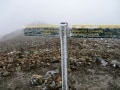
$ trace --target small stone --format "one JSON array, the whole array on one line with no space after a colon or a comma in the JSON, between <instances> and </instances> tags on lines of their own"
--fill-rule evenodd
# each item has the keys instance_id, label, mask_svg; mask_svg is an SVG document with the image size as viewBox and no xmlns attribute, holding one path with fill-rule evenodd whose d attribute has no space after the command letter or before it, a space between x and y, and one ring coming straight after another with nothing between
<instances>
[{"instance_id":1,"label":"small stone","mask_svg":"<svg viewBox=\"0 0 120 90\"><path fill-rule=\"evenodd\" d=\"M48 66L50 66L50 63L47 63Z\"/></svg>"},{"instance_id":2,"label":"small stone","mask_svg":"<svg viewBox=\"0 0 120 90\"><path fill-rule=\"evenodd\" d=\"M32 63L33 63L37 62L35 60L33 61L32 59Z\"/></svg>"},{"instance_id":3,"label":"small stone","mask_svg":"<svg viewBox=\"0 0 120 90\"><path fill-rule=\"evenodd\" d=\"M31 83L31 85L36 86L37 85L41 85L43 81L42 78L43 76L36 74L37 75L33 75L30 81Z\"/></svg>"},{"instance_id":4,"label":"small stone","mask_svg":"<svg viewBox=\"0 0 120 90\"><path fill-rule=\"evenodd\" d=\"M94 61L95 60L89 59L89 62L93 63Z\"/></svg>"},{"instance_id":5,"label":"small stone","mask_svg":"<svg viewBox=\"0 0 120 90\"><path fill-rule=\"evenodd\" d=\"M55 85L55 81L49 81L48 84L48 88L50 89L54 89L56 84Z\"/></svg>"},{"instance_id":6,"label":"small stone","mask_svg":"<svg viewBox=\"0 0 120 90\"><path fill-rule=\"evenodd\" d=\"M68 72L71 72L72 71L69 67L68 70Z\"/></svg>"},{"instance_id":7,"label":"small stone","mask_svg":"<svg viewBox=\"0 0 120 90\"><path fill-rule=\"evenodd\" d=\"M59 63L61 61L57 60L53 60L53 61L50 62L52 63Z\"/></svg>"},{"instance_id":8,"label":"small stone","mask_svg":"<svg viewBox=\"0 0 120 90\"><path fill-rule=\"evenodd\" d=\"M24 64L24 62L22 61L19 63Z\"/></svg>"},{"instance_id":9,"label":"small stone","mask_svg":"<svg viewBox=\"0 0 120 90\"><path fill-rule=\"evenodd\" d=\"M43 83L46 84L48 83L48 80L47 79L43 79Z\"/></svg>"},{"instance_id":10,"label":"small stone","mask_svg":"<svg viewBox=\"0 0 120 90\"><path fill-rule=\"evenodd\" d=\"M6 77L11 75L11 73L7 71L4 71L0 74L4 77Z\"/></svg>"},{"instance_id":11,"label":"small stone","mask_svg":"<svg viewBox=\"0 0 120 90\"><path fill-rule=\"evenodd\" d=\"M6 69L6 66L3 66L3 69Z\"/></svg>"},{"instance_id":12,"label":"small stone","mask_svg":"<svg viewBox=\"0 0 120 90\"><path fill-rule=\"evenodd\" d=\"M101 64L103 66L107 66L108 64L109 63L100 57L97 57L96 59L96 63Z\"/></svg>"},{"instance_id":13,"label":"small stone","mask_svg":"<svg viewBox=\"0 0 120 90\"><path fill-rule=\"evenodd\" d=\"M109 63L104 60L101 61L102 65L103 66L105 66Z\"/></svg>"},{"instance_id":14,"label":"small stone","mask_svg":"<svg viewBox=\"0 0 120 90\"><path fill-rule=\"evenodd\" d=\"M21 66L17 66L16 69L16 71L21 71Z\"/></svg>"},{"instance_id":15,"label":"small stone","mask_svg":"<svg viewBox=\"0 0 120 90\"><path fill-rule=\"evenodd\" d=\"M116 61L118 60L114 60L110 62L112 63L111 64L114 68L119 67L120 69L120 62Z\"/></svg>"},{"instance_id":16,"label":"small stone","mask_svg":"<svg viewBox=\"0 0 120 90\"><path fill-rule=\"evenodd\" d=\"M57 74L58 72L51 70L52 71L48 71L45 76L47 77L51 77L55 76L56 72Z\"/></svg>"},{"instance_id":17,"label":"small stone","mask_svg":"<svg viewBox=\"0 0 120 90\"><path fill-rule=\"evenodd\" d=\"M107 48L111 48L110 44L109 46L108 44Z\"/></svg>"},{"instance_id":18,"label":"small stone","mask_svg":"<svg viewBox=\"0 0 120 90\"><path fill-rule=\"evenodd\" d=\"M9 57L8 60L8 62L12 63L14 61L13 58Z\"/></svg>"},{"instance_id":19,"label":"small stone","mask_svg":"<svg viewBox=\"0 0 120 90\"><path fill-rule=\"evenodd\" d=\"M8 64L7 67L7 68L11 68L12 66L12 64Z\"/></svg>"},{"instance_id":20,"label":"small stone","mask_svg":"<svg viewBox=\"0 0 120 90\"><path fill-rule=\"evenodd\" d=\"M62 81L60 81L56 83L56 88L61 88L62 86Z\"/></svg>"},{"instance_id":21,"label":"small stone","mask_svg":"<svg viewBox=\"0 0 120 90\"><path fill-rule=\"evenodd\" d=\"M41 75L36 74L31 77L33 78L37 78L38 79L44 77Z\"/></svg>"},{"instance_id":22,"label":"small stone","mask_svg":"<svg viewBox=\"0 0 120 90\"><path fill-rule=\"evenodd\" d=\"M71 69L72 71L76 71L77 69L77 67L72 66Z\"/></svg>"},{"instance_id":23,"label":"small stone","mask_svg":"<svg viewBox=\"0 0 120 90\"><path fill-rule=\"evenodd\" d=\"M85 62L87 60L84 58L80 58L79 59L81 62Z\"/></svg>"},{"instance_id":24,"label":"small stone","mask_svg":"<svg viewBox=\"0 0 120 90\"><path fill-rule=\"evenodd\" d=\"M41 64L44 64L44 62L41 62Z\"/></svg>"}]
</instances>

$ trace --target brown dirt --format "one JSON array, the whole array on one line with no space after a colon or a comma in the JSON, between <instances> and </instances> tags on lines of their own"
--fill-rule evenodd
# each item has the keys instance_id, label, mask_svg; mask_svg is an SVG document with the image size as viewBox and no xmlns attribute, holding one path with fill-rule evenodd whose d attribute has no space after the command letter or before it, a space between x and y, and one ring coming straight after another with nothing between
<instances>
[{"instance_id":1,"label":"brown dirt","mask_svg":"<svg viewBox=\"0 0 120 90\"><path fill-rule=\"evenodd\" d=\"M41 85L32 86L30 82L32 76L36 74L40 75L45 76L46 72L52 70L60 69L60 46L59 39L57 38L38 38L34 37L32 38L12 39L12 40L0 42L0 90L42 90L40 86ZM120 63L120 40L118 39L92 39L68 38L68 57L69 55L68 62L68 79L69 87L73 90L120 90L120 72L119 67L114 68L111 64L111 61L116 60ZM105 66L101 66L103 65L99 62L97 63L96 61L98 57L102 58L104 60L109 63ZM48 90L54 90L52 89L45 89Z\"/></svg>"}]
</instances>

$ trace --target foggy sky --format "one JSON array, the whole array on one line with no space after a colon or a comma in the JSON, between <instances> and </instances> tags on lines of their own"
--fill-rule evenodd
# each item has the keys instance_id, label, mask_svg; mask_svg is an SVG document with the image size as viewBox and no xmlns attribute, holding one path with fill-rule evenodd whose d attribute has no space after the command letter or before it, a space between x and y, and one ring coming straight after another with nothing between
<instances>
[{"instance_id":1,"label":"foggy sky","mask_svg":"<svg viewBox=\"0 0 120 90\"><path fill-rule=\"evenodd\" d=\"M2 35L2 36L10 32L20 29L25 25L36 22L41 22L51 24L58 24L58 26L61 21L66 21L70 24L120 24L120 0L0 0L0 35Z\"/></svg>"}]
</instances>

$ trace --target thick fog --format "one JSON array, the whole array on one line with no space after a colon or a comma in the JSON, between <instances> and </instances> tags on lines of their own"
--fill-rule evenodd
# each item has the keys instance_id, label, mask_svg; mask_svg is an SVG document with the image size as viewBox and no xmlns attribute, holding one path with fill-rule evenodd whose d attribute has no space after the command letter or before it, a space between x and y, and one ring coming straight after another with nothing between
<instances>
[{"instance_id":1,"label":"thick fog","mask_svg":"<svg viewBox=\"0 0 120 90\"><path fill-rule=\"evenodd\" d=\"M0 0L0 35L2 36L13 31L20 29L25 25L32 23L36 23L36 22L52 24L58 24L62 21L66 21L70 24L120 24L120 0Z\"/></svg>"}]
</instances>

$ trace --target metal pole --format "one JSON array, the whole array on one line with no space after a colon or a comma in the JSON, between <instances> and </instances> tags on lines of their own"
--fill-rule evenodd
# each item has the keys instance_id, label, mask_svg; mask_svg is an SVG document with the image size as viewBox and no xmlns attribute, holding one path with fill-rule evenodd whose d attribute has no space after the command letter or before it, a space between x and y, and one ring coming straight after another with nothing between
<instances>
[{"instance_id":1,"label":"metal pole","mask_svg":"<svg viewBox=\"0 0 120 90\"><path fill-rule=\"evenodd\" d=\"M60 29L60 35L61 49L61 64L62 78L62 90L68 90L68 81L67 78L68 80L67 73L67 57L68 59L67 50L67 35L68 23L64 22L62 24L61 22Z\"/></svg>"}]
</instances>

